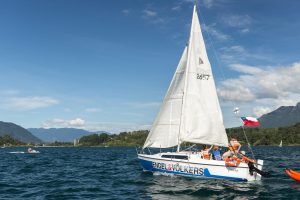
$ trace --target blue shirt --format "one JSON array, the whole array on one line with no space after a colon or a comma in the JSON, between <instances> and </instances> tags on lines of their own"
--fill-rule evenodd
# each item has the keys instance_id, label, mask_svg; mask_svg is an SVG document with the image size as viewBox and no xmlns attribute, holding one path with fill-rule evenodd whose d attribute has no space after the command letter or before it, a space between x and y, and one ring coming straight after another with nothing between
<instances>
[{"instance_id":1,"label":"blue shirt","mask_svg":"<svg viewBox=\"0 0 300 200\"><path fill-rule=\"evenodd\" d=\"M212 152L215 160L222 160L221 152L218 150L215 151L214 149Z\"/></svg>"}]
</instances>

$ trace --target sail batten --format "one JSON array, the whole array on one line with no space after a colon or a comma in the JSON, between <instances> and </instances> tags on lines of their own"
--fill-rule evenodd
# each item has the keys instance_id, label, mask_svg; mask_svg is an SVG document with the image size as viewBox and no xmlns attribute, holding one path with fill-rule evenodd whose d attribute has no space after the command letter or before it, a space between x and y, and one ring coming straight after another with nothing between
<instances>
[{"instance_id":1,"label":"sail batten","mask_svg":"<svg viewBox=\"0 0 300 200\"><path fill-rule=\"evenodd\" d=\"M223 118L218 99L210 63L206 51L205 43L203 38L196 8L195 5L193 13L189 44L185 48L171 82L164 100L146 141L144 147L151 147L164 148L176 146L183 142L187 142L207 144L212 144L222 146L226 146L228 141L223 122Z\"/></svg>"}]
</instances>

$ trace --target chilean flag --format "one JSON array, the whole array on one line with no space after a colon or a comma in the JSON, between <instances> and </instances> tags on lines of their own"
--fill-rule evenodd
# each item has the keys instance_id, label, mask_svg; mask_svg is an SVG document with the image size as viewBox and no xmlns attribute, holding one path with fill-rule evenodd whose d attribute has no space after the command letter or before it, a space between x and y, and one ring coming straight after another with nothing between
<instances>
[{"instance_id":1,"label":"chilean flag","mask_svg":"<svg viewBox=\"0 0 300 200\"><path fill-rule=\"evenodd\" d=\"M243 121L243 125L246 126L250 127L255 126L260 126L260 123L256 118L252 117L241 117L242 121Z\"/></svg>"}]
</instances>

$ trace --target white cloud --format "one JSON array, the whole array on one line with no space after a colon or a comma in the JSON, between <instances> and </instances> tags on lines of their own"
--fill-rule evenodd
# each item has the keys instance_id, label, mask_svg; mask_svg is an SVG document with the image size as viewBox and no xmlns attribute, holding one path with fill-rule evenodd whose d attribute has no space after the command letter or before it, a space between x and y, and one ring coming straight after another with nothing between
<instances>
[{"instance_id":1,"label":"white cloud","mask_svg":"<svg viewBox=\"0 0 300 200\"><path fill-rule=\"evenodd\" d=\"M144 11L143 9L144 16L149 17L156 17L157 16L157 12L154 11L149 9L145 9Z\"/></svg>"},{"instance_id":2,"label":"white cloud","mask_svg":"<svg viewBox=\"0 0 300 200\"><path fill-rule=\"evenodd\" d=\"M293 94L291 95L287 98L281 98L277 99L273 102L275 102L275 108L277 108L284 105L285 106L294 106L298 103L300 102L300 94Z\"/></svg>"},{"instance_id":3,"label":"white cloud","mask_svg":"<svg viewBox=\"0 0 300 200\"><path fill-rule=\"evenodd\" d=\"M128 9L124 9L123 8L122 13L127 16L128 15L130 14L130 10Z\"/></svg>"},{"instance_id":4,"label":"white cloud","mask_svg":"<svg viewBox=\"0 0 300 200\"><path fill-rule=\"evenodd\" d=\"M246 34L244 33L249 33L250 31L250 29L248 28L243 28L245 29L241 29L240 32Z\"/></svg>"},{"instance_id":5,"label":"white cloud","mask_svg":"<svg viewBox=\"0 0 300 200\"><path fill-rule=\"evenodd\" d=\"M221 20L223 24L224 24L231 27L240 28L249 27L247 26L251 25L253 20L252 19L249 15L224 15Z\"/></svg>"},{"instance_id":6,"label":"white cloud","mask_svg":"<svg viewBox=\"0 0 300 200\"><path fill-rule=\"evenodd\" d=\"M173 11L177 11L181 10L183 5L187 3L190 4L192 3L193 5L195 1L193 0L180 0L182 1L177 1L175 4L172 8Z\"/></svg>"},{"instance_id":7,"label":"white cloud","mask_svg":"<svg viewBox=\"0 0 300 200\"><path fill-rule=\"evenodd\" d=\"M221 19L220 18L220 22L226 26L230 27L235 28L237 29L239 33L244 34L249 33L250 31L251 24L253 23L253 19L248 15L223 15Z\"/></svg>"},{"instance_id":8,"label":"white cloud","mask_svg":"<svg viewBox=\"0 0 300 200\"><path fill-rule=\"evenodd\" d=\"M100 112L102 110L98 108L87 108L86 107L85 112L92 113Z\"/></svg>"},{"instance_id":9,"label":"white cloud","mask_svg":"<svg viewBox=\"0 0 300 200\"><path fill-rule=\"evenodd\" d=\"M262 73L263 71L262 69L255 67L247 65L239 64L231 64L230 67L232 70L247 74L255 74Z\"/></svg>"},{"instance_id":10,"label":"white cloud","mask_svg":"<svg viewBox=\"0 0 300 200\"><path fill-rule=\"evenodd\" d=\"M234 46L224 47L223 47L219 49L220 53L220 58L221 58L223 62L230 63L234 63L244 61L246 61L250 59L265 60L263 61L268 60L270 59L266 56L265 55L256 53L250 52L240 45L232 45Z\"/></svg>"},{"instance_id":11,"label":"white cloud","mask_svg":"<svg viewBox=\"0 0 300 200\"><path fill-rule=\"evenodd\" d=\"M220 41L225 41L231 38L230 37L230 36L225 34L220 31L216 29L216 24L213 24L209 25L203 24L203 30L207 32L211 35L216 39Z\"/></svg>"},{"instance_id":12,"label":"white cloud","mask_svg":"<svg viewBox=\"0 0 300 200\"><path fill-rule=\"evenodd\" d=\"M85 120L81 119L82 118L77 118L69 121L70 126L79 127L83 127L85 124Z\"/></svg>"},{"instance_id":13,"label":"white cloud","mask_svg":"<svg viewBox=\"0 0 300 200\"><path fill-rule=\"evenodd\" d=\"M143 13L142 17L149 22L153 24L161 24L166 23L166 20L160 17L157 12L151 9L146 9L141 12Z\"/></svg>"},{"instance_id":14,"label":"white cloud","mask_svg":"<svg viewBox=\"0 0 300 200\"><path fill-rule=\"evenodd\" d=\"M45 121L42 125L43 128L84 128L85 126L85 120L84 120L80 118L76 118L76 119L69 120L59 119L54 119Z\"/></svg>"},{"instance_id":15,"label":"white cloud","mask_svg":"<svg viewBox=\"0 0 300 200\"><path fill-rule=\"evenodd\" d=\"M210 8L214 5L215 1L216 0L202 0L203 5L207 8Z\"/></svg>"},{"instance_id":16,"label":"white cloud","mask_svg":"<svg viewBox=\"0 0 300 200\"><path fill-rule=\"evenodd\" d=\"M172 10L176 11L181 10L181 5L176 5L172 7Z\"/></svg>"},{"instance_id":17,"label":"white cloud","mask_svg":"<svg viewBox=\"0 0 300 200\"><path fill-rule=\"evenodd\" d=\"M271 112L273 109L269 107L262 107L261 106L253 108L253 112L256 117L260 117L265 114Z\"/></svg>"},{"instance_id":18,"label":"white cloud","mask_svg":"<svg viewBox=\"0 0 300 200\"><path fill-rule=\"evenodd\" d=\"M243 101L247 102L249 101L253 101L255 98L255 96L249 88L246 88L242 85L237 85L239 84L238 81L234 80L227 80L227 82L223 83L223 87L220 89L218 89L218 93L221 98L226 101L234 101L234 102L238 101L242 102Z\"/></svg>"},{"instance_id":19,"label":"white cloud","mask_svg":"<svg viewBox=\"0 0 300 200\"><path fill-rule=\"evenodd\" d=\"M7 106L8 107L15 110L30 110L47 107L60 103L59 102L58 100L51 97L43 96L34 96L32 97L12 97L8 99Z\"/></svg>"},{"instance_id":20,"label":"white cloud","mask_svg":"<svg viewBox=\"0 0 300 200\"><path fill-rule=\"evenodd\" d=\"M221 83L221 85L218 90L219 95L223 100L241 102L264 102L270 105L267 107L272 107L281 106L287 104L294 104L300 101L300 88L298 85L300 78L300 62L291 65L278 67L268 67L264 69L256 67L238 64L233 65L232 69L243 73L239 77L232 79L228 79Z\"/></svg>"}]
</instances>

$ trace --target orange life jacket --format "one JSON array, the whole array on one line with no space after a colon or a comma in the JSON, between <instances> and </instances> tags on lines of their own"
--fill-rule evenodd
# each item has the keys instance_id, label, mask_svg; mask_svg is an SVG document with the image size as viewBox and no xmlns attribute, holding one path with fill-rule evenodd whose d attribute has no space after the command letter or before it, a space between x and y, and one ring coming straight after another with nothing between
<instances>
[{"instance_id":1,"label":"orange life jacket","mask_svg":"<svg viewBox=\"0 0 300 200\"><path fill-rule=\"evenodd\" d=\"M204 149L203 151L202 149L202 154L204 159L208 159L209 161L210 157L209 149Z\"/></svg>"},{"instance_id":2,"label":"orange life jacket","mask_svg":"<svg viewBox=\"0 0 300 200\"><path fill-rule=\"evenodd\" d=\"M232 151L234 150L232 149L237 150L238 150L238 149L240 145L240 143L238 141L234 140L235 141L230 141L230 145L229 149ZM232 148L233 146L233 149Z\"/></svg>"}]
</instances>

